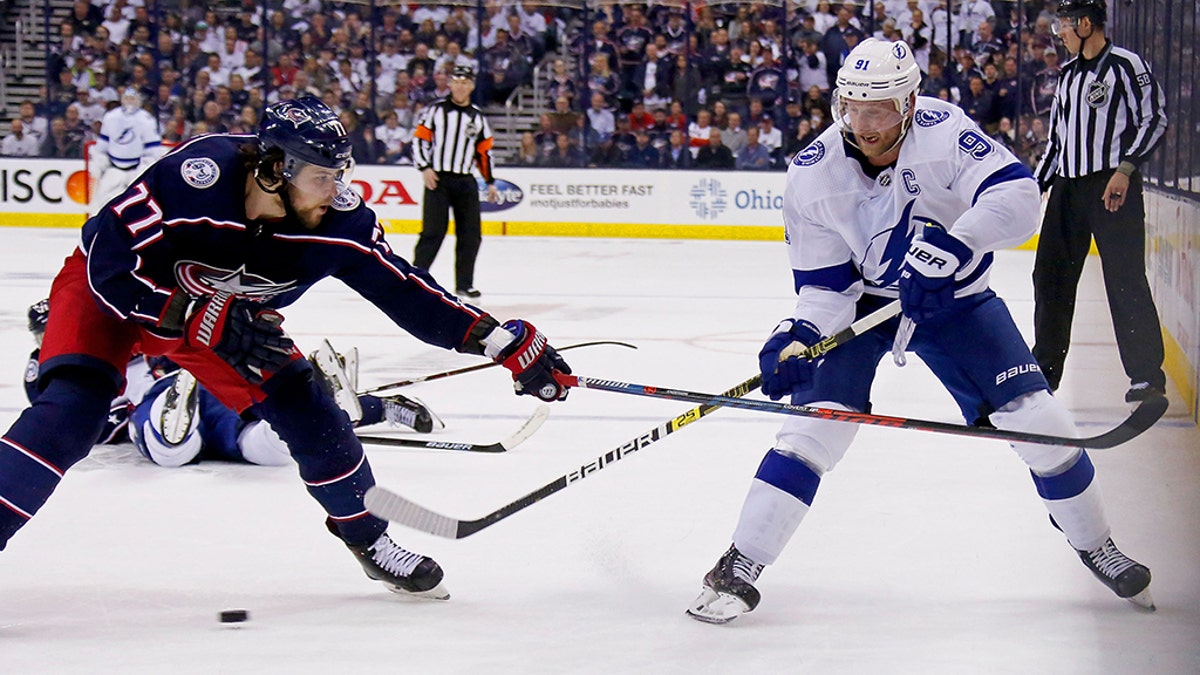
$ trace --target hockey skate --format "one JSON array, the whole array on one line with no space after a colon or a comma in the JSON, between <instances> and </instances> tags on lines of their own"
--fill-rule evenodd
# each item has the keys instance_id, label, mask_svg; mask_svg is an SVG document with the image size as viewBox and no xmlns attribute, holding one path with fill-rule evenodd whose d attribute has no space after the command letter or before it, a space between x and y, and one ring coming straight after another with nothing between
<instances>
[{"instance_id":1,"label":"hockey skate","mask_svg":"<svg viewBox=\"0 0 1200 675\"><path fill-rule=\"evenodd\" d=\"M319 348L312 352L308 358L314 369L320 377L324 387L332 396L339 407L348 414L353 423L358 423L362 418L362 408L355 390L357 378L357 349L351 350L349 358L337 353L326 338Z\"/></svg>"},{"instance_id":2,"label":"hockey skate","mask_svg":"<svg viewBox=\"0 0 1200 675\"><path fill-rule=\"evenodd\" d=\"M704 578L704 589L688 609L687 614L700 621L716 624L725 624L743 614L754 610L760 601L760 594L753 584L765 566L754 562L739 552L732 544L728 551L721 557L716 565Z\"/></svg>"},{"instance_id":3,"label":"hockey skate","mask_svg":"<svg viewBox=\"0 0 1200 675\"><path fill-rule=\"evenodd\" d=\"M176 375L174 383L163 394L164 398L158 426L163 440L170 445L177 445L183 442L194 427L198 420L198 401L197 382L192 374L186 370L180 369Z\"/></svg>"},{"instance_id":4,"label":"hockey skate","mask_svg":"<svg viewBox=\"0 0 1200 675\"><path fill-rule=\"evenodd\" d=\"M1152 578L1149 569L1126 556L1117 549L1110 537L1102 546L1090 551L1076 550L1087 568L1119 597L1126 599L1138 606L1150 611L1155 611L1155 606L1148 587Z\"/></svg>"},{"instance_id":5,"label":"hockey skate","mask_svg":"<svg viewBox=\"0 0 1200 675\"><path fill-rule=\"evenodd\" d=\"M443 570L433 559L404 549L398 545L384 532L370 545L346 545L362 566L367 577L381 582L392 592L403 595L440 600L447 600L450 596L442 584ZM326 520L327 527L336 536L341 537L332 521Z\"/></svg>"},{"instance_id":6,"label":"hockey skate","mask_svg":"<svg viewBox=\"0 0 1200 675\"><path fill-rule=\"evenodd\" d=\"M446 426L422 401L397 394L381 397L385 418L389 425L410 427L419 433L430 433L434 428L441 429Z\"/></svg>"}]
</instances>

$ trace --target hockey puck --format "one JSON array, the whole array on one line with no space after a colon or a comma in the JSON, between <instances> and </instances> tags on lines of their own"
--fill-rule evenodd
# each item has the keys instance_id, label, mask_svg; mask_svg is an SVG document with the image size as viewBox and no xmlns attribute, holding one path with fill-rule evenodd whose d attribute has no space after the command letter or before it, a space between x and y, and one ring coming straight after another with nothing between
<instances>
[{"instance_id":1,"label":"hockey puck","mask_svg":"<svg viewBox=\"0 0 1200 675\"><path fill-rule=\"evenodd\" d=\"M225 610L220 612L219 617L219 622L226 624L232 624L241 623L247 621L249 617L248 610L237 609L235 610Z\"/></svg>"}]
</instances>

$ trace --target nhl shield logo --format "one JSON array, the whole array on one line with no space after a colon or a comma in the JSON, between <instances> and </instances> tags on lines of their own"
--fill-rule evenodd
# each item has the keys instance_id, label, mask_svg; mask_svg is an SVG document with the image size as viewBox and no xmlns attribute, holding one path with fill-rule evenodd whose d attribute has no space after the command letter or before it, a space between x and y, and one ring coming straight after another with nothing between
<instances>
[{"instance_id":1,"label":"nhl shield logo","mask_svg":"<svg viewBox=\"0 0 1200 675\"><path fill-rule=\"evenodd\" d=\"M206 157L187 159L181 166L181 174L186 183L198 189L203 189L213 186L221 174L219 168L215 161Z\"/></svg>"},{"instance_id":2,"label":"nhl shield logo","mask_svg":"<svg viewBox=\"0 0 1200 675\"><path fill-rule=\"evenodd\" d=\"M1110 89L1108 85L1101 81L1096 81L1089 84L1085 97L1085 99L1089 106L1097 109L1103 106L1108 102Z\"/></svg>"}]
</instances>

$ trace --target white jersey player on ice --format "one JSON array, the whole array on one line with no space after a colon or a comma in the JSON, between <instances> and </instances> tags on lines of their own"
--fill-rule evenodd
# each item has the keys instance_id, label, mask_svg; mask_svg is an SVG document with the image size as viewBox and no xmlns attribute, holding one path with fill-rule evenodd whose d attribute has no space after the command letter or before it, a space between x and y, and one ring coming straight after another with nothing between
<instances>
[{"instance_id":1,"label":"white jersey player on ice","mask_svg":"<svg viewBox=\"0 0 1200 675\"><path fill-rule=\"evenodd\" d=\"M901 364L906 350L916 352L951 393L968 423L987 420L998 428L1066 437L1078 436L1070 413L1052 393L1004 304L987 286L993 251L1024 242L1037 228L1039 189L1029 170L1005 149L992 141L957 106L916 95L922 76L906 43L867 39L850 53L838 74L834 100L836 124L794 157L789 167L783 212L797 298L793 316L783 320L760 352L763 392L775 400L790 395L792 403L841 410L868 411L876 365L890 350ZM860 426L811 417L789 417L756 472L728 550L704 579L704 588L687 612L701 621L724 623L756 607L761 597L754 584L764 566L774 562L810 508L822 476L840 462ZM1149 569L1124 556L1113 544L1088 455L1082 448L1013 443L1014 450L1030 469L1037 490L1055 523L1078 553L1086 566L1117 595L1151 609ZM903 314L830 351L815 362L792 357L780 363L780 353L794 341L810 346L899 297Z\"/></svg>"},{"instance_id":2,"label":"white jersey player on ice","mask_svg":"<svg viewBox=\"0 0 1200 675\"><path fill-rule=\"evenodd\" d=\"M156 119L147 111L142 108L142 98L139 92L132 87L124 90L121 95L120 106L105 113L102 119L99 139L92 147L90 160L93 167L92 174L98 176L90 205L90 216L94 214L113 197L125 191L139 174L163 154L162 140Z\"/></svg>"}]
</instances>

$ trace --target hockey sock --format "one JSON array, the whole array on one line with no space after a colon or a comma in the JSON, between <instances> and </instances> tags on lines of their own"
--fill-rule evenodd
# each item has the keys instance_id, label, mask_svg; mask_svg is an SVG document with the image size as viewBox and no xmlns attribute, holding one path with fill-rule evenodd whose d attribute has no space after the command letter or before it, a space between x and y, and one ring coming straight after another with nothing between
<instances>
[{"instance_id":1,"label":"hockey sock","mask_svg":"<svg viewBox=\"0 0 1200 675\"><path fill-rule=\"evenodd\" d=\"M1094 468L1087 453L1083 451L1075 463L1064 471L1052 476L1044 476L1030 472L1036 487L1054 521L1062 530L1073 547L1078 550L1089 551L1103 545L1110 535L1110 529L1103 508L1098 487L1094 482Z\"/></svg>"},{"instance_id":2,"label":"hockey sock","mask_svg":"<svg viewBox=\"0 0 1200 675\"><path fill-rule=\"evenodd\" d=\"M371 515L365 509L362 496L375 482L369 464L347 416L315 380L310 363L303 359L294 361L269 380L263 388L268 397L252 409L267 422L290 449L309 492L323 507L338 527L343 539L351 545L371 544L386 528L386 522Z\"/></svg>"},{"instance_id":3,"label":"hockey sock","mask_svg":"<svg viewBox=\"0 0 1200 675\"><path fill-rule=\"evenodd\" d=\"M774 563L808 511L820 482L820 478L813 469L799 459L772 449L764 458L751 485L733 536L733 541L738 550L753 561L764 565Z\"/></svg>"},{"instance_id":4,"label":"hockey sock","mask_svg":"<svg viewBox=\"0 0 1200 675\"><path fill-rule=\"evenodd\" d=\"M360 395L358 399L362 408L362 417L356 426L366 426L381 423L385 420L385 416L383 402L379 397L371 395Z\"/></svg>"},{"instance_id":5,"label":"hockey sock","mask_svg":"<svg viewBox=\"0 0 1200 675\"><path fill-rule=\"evenodd\" d=\"M37 512L60 482L66 470L88 454L103 430L112 399L116 394L112 379L106 374L83 368L60 368L49 381L34 403L24 411L0 441L0 551L4 548L9 538Z\"/></svg>"}]
</instances>

